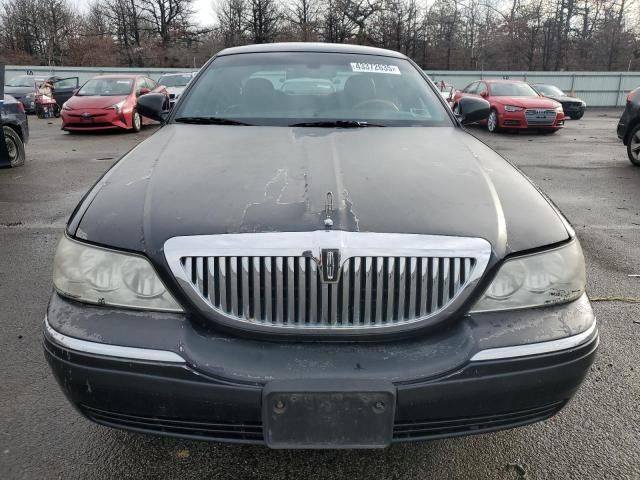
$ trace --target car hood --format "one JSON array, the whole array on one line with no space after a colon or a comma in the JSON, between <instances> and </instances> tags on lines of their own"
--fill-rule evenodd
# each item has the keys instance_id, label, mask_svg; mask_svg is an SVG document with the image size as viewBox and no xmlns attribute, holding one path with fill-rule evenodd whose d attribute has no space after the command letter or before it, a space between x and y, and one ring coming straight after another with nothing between
<instances>
[{"instance_id":1,"label":"car hood","mask_svg":"<svg viewBox=\"0 0 640 480\"><path fill-rule=\"evenodd\" d=\"M23 87L14 87L4 86L4 93L12 96L16 98L20 98L25 95L29 93L35 93L35 86Z\"/></svg>"},{"instance_id":2,"label":"car hood","mask_svg":"<svg viewBox=\"0 0 640 480\"><path fill-rule=\"evenodd\" d=\"M544 108L553 109L559 106L558 102L546 97L533 97L513 96L511 97L502 96L498 97L492 97L491 100L504 105L511 105L526 108Z\"/></svg>"},{"instance_id":3,"label":"car hood","mask_svg":"<svg viewBox=\"0 0 640 480\"><path fill-rule=\"evenodd\" d=\"M67 107L74 109L102 109L110 107L125 99L128 96L72 96L66 103Z\"/></svg>"},{"instance_id":4,"label":"car hood","mask_svg":"<svg viewBox=\"0 0 640 480\"><path fill-rule=\"evenodd\" d=\"M568 102L583 102L580 98L568 96L561 96L557 97L546 97L548 98L561 103Z\"/></svg>"},{"instance_id":5,"label":"car hood","mask_svg":"<svg viewBox=\"0 0 640 480\"><path fill-rule=\"evenodd\" d=\"M174 236L277 231L287 232L323 230L327 207L336 230L480 237L489 241L499 257L511 251L530 249L566 240L569 236L566 225L559 214L526 178L493 151L461 129L451 127L338 129L186 125L172 124L164 127L129 153L100 180L78 208L68 227L70 234L99 244L159 255L166 240Z\"/></svg>"},{"instance_id":6,"label":"car hood","mask_svg":"<svg viewBox=\"0 0 640 480\"><path fill-rule=\"evenodd\" d=\"M178 95L182 94L186 88L187 87L181 86L183 87L165 87L167 91L169 94Z\"/></svg>"}]
</instances>

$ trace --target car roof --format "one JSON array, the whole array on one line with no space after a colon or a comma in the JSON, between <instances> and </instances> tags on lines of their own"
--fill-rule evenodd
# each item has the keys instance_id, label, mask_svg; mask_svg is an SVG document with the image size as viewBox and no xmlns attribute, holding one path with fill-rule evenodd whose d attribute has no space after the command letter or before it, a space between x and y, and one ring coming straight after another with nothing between
<instances>
[{"instance_id":1,"label":"car roof","mask_svg":"<svg viewBox=\"0 0 640 480\"><path fill-rule=\"evenodd\" d=\"M512 83L526 83L525 81L519 80L499 79L487 79L485 80L481 80L489 84L494 83L503 83L507 84Z\"/></svg>"},{"instance_id":2,"label":"car roof","mask_svg":"<svg viewBox=\"0 0 640 480\"><path fill-rule=\"evenodd\" d=\"M123 74L110 74L106 75L100 75L92 77L91 79L133 79L141 77L146 77L145 75L139 74L133 74L129 75Z\"/></svg>"},{"instance_id":3,"label":"car roof","mask_svg":"<svg viewBox=\"0 0 640 480\"><path fill-rule=\"evenodd\" d=\"M248 53L285 52L308 52L331 53L360 54L367 55L375 55L406 59L407 57L401 53L390 50L373 47L355 45L307 42L284 42L280 43L260 44L227 48L219 52L216 56L221 56Z\"/></svg>"}]
</instances>

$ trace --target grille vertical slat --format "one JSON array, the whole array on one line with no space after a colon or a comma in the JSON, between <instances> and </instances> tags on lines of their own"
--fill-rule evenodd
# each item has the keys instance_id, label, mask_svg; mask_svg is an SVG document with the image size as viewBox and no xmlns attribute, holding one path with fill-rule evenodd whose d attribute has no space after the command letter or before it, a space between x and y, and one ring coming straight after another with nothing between
<instances>
[{"instance_id":1,"label":"grille vertical slat","mask_svg":"<svg viewBox=\"0 0 640 480\"><path fill-rule=\"evenodd\" d=\"M384 277L384 257L377 257L375 262L376 266L376 277L375 285L376 283L375 294L375 323L380 324L383 319L383 309Z\"/></svg>"},{"instance_id":2,"label":"grille vertical slat","mask_svg":"<svg viewBox=\"0 0 640 480\"><path fill-rule=\"evenodd\" d=\"M286 272L287 286L286 290L287 302L287 308L286 323L295 323L295 259L292 257L287 257L287 265Z\"/></svg>"},{"instance_id":3,"label":"grille vertical slat","mask_svg":"<svg viewBox=\"0 0 640 480\"><path fill-rule=\"evenodd\" d=\"M226 257L221 257L218 261L218 266L216 274L217 275L219 292L220 297L220 308L224 311L228 311L227 296L227 276L226 261Z\"/></svg>"},{"instance_id":4,"label":"grille vertical slat","mask_svg":"<svg viewBox=\"0 0 640 480\"><path fill-rule=\"evenodd\" d=\"M363 322L366 326L372 324L372 311L371 307L372 293L372 257L365 257L364 276L365 283L364 290L364 313Z\"/></svg>"},{"instance_id":5,"label":"grille vertical slat","mask_svg":"<svg viewBox=\"0 0 640 480\"><path fill-rule=\"evenodd\" d=\"M275 257L275 301L276 309L274 321L275 324L280 324L284 323L284 301L283 280L284 282L283 257Z\"/></svg>"},{"instance_id":6,"label":"grille vertical slat","mask_svg":"<svg viewBox=\"0 0 640 480\"><path fill-rule=\"evenodd\" d=\"M385 322L391 322L394 317L394 309L395 287L395 258L386 258L385 261L387 268L387 294L386 313Z\"/></svg>"},{"instance_id":7,"label":"grille vertical slat","mask_svg":"<svg viewBox=\"0 0 640 480\"><path fill-rule=\"evenodd\" d=\"M229 289L231 308L231 313L235 316L239 316L238 286L238 268L237 257L230 257L229 262Z\"/></svg>"},{"instance_id":8,"label":"grille vertical slat","mask_svg":"<svg viewBox=\"0 0 640 480\"><path fill-rule=\"evenodd\" d=\"M442 280L441 289L441 303L438 305L440 308L448 302L449 298L449 293L450 271L450 263L448 258L441 259L442 272L441 274Z\"/></svg>"},{"instance_id":9,"label":"grille vertical slat","mask_svg":"<svg viewBox=\"0 0 640 480\"><path fill-rule=\"evenodd\" d=\"M318 271L317 264L310 259L306 259L308 263L309 269L309 318L308 323L312 325L316 324L318 317L317 289L318 281Z\"/></svg>"},{"instance_id":10,"label":"grille vertical slat","mask_svg":"<svg viewBox=\"0 0 640 480\"><path fill-rule=\"evenodd\" d=\"M439 298L439 294L440 262L440 258L433 258L429 260L431 268L430 269L431 274L430 283L430 304L429 313L437 311L438 307Z\"/></svg>"},{"instance_id":11,"label":"grille vertical slat","mask_svg":"<svg viewBox=\"0 0 640 480\"><path fill-rule=\"evenodd\" d=\"M243 318L247 319L251 318L250 313L250 295L251 295L249 283L250 278L249 261L249 257L241 257L241 273L242 295L242 314Z\"/></svg>"},{"instance_id":12,"label":"grille vertical slat","mask_svg":"<svg viewBox=\"0 0 640 480\"><path fill-rule=\"evenodd\" d=\"M431 259L426 259L422 258L420 262L420 271L419 273L421 281L422 291L420 292L419 317L425 316L428 312L428 289L429 279L428 275L429 271L428 269Z\"/></svg>"},{"instance_id":13,"label":"grille vertical slat","mask_svg":"<svg viewBox=\"0 0 640 480\"><path fill-rule=\"evenodd\" d=\"M307 271L306 266L306 259L303 257L297 259L298 263L298 293L297 297L298 305L298 316L296 320L299 323L306 323L306 299L307 295L306 286L307 283L306 278Z\"/></svg>"},{"instance_id":14,"label":"grille vertical slat","mask_svg":"<svg viewBox=\"0 0 640 480\"><path fill-rule=\"evenodd\" d=\"M341 280L342 290L342 296L341 319L343 325L351 324L351 318L350 311L351 299L350 290L351 274L350 261L346 261L342 269L342 276Z\"/></svg>"},{"instance_id":15,"label":"grille vertical slat","mask_svg":"<svg viewBox=\"0 0 640 480\"><path fill-rule=\"evenodd\" d=\"M352 277L353 289L353 324L356 325L360 324L361 318L360 312L361 310L361 290L362 286L361 271L361 260L359 257L352 259L353 265L353 273Z\"/></svg>"},{"instance_id":16,"label":"grille vertical slat","mask_svg":"<svg viewBox=\"0 0 640 480\"><path fill-rule=\"evenodd\" d=\"M278 326L336 328L363 328L412 321L437 313L445 307L463 290L470 280L475 264L474 258L458 257L385 257L359 256L347 258L341 266L339 280L334 283L322 282L320 269L315 259L308 257L277 256L273 257L221 256L217 257L182 257L179 261L190 283L213 309L238 320L260 324Z\"/></svg>"},{"instance_id":17,"label":"grille vertical slat","mask_svg":"<svg viewBox=\"0 0 640 480\"><path fill-rule=\"evenodd\" d=\"M264 302L265 320L269 323L273 323L274 320L273 315L273 307L272 309L273 302L272 279L272 257L264 257L264 268L263 272L264 284L263 288L264 292Z\"/></svg>"},{"instance_id":18,"label":"grille vertical slat","mask_svg":"<svg viewBox=\"0 0 640 480\"><path fill-rule=\"evenodd\" d=\"M398 263L396 287L397 290L396 295L397 304L396 302L396 314L393 320L396 321L401 318L405 318L405 290L404 286L406 281L406 258L400 258Z\"/></svg>"},{"instance_id":19,"label":"grille vertical slat","mask_svg":"<svg viewBox=\"0 0 640 480\"><path fill-rule=\"evenodd\" d=\"M261 298L262 291L261 272L261 259L258 257L254 257L251 262L252 274L253 298L253 318L261 321L264 319L263 312L263 308Z\"/></svg>"}]
</instances>

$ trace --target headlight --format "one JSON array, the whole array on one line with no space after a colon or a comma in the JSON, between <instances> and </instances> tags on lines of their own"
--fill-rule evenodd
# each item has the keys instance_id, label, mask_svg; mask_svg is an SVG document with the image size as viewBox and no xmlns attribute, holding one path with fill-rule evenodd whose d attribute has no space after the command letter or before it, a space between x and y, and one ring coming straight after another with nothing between
<instances>
[{"instance_id":1,"label":"headlight","mask_svg":"<svg viewBox=\"0 0 640 480\"><path fill-rule=\"evenodd\" d=\"M582 106L584 107L588 106L587 105L585 101L581 101Z\"/></svg>"},{"instance_id":2,"label":"headlight","mask_svg":"<svg viewBox=\"0 0 640 480\"><path fill-rule=\"evenodd\" d=\"M54 261L53 283L56 289L60 294L88 303L140 309L166 311L183 311L179 305L167 290L148 260L142 256L115 251L85 244L63 237L58 246Z\"/></svg>"},{"instance_id":3,"label":"headlight","mask_svg":"<svg viewBox=\"0 0 640 480\"><path fill-rule=\"evenodd\" d=\"M505 262L485 293L471 310L475 312L529 308L569 302L579 298L585 291L585 269L584 260L580 244L576 239L567 245L540 253L515 258Z\"/></svg>"},{"instance_id":4,"label":"headlight","mask_svg":"<svg viewBox=\"0 0 640 480\"><path fill-rule=\"evenodd\" d=\"M68 104L68 102L65 102L64 104L63 102L62 109L68 111L73 110Z\"/></svg>"},{"instance_id":5,"label":"headlight","mask_svg":"<svg viewBox=\"0 0 640 480\"><path fill-rule=\"evenodd\" d=\"M120 114L124 106L125 102L125 100L123 100L119 102L106 109L111 109L115 110L117 114Z\"/></svg>"},{"instance_id":6,"label":"headlight","mask_svg":"<svg viewBox=\"0 0 640 480\"><path fill-rule=\"evenodd\" d=\"M525 109L523 107L508 105L507 104L504 108L506 112L512 112L521 111Z\"/></svg>"},{"instance_id":7,"label":"headlight","mask_svg":"<svg viewBox=\"0 0 640 480\"><path fill-rule=\"evenodd\" d=\"M562 105L560 105L556 107L555 110L558 113L563 113L563 109Z\"/></svg>"}]
</instances>

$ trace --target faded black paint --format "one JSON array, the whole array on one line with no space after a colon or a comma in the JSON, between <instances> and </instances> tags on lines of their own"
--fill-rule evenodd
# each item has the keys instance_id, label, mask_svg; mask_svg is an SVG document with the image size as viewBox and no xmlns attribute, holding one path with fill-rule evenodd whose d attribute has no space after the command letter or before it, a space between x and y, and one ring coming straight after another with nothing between
<instances>
[{"instance_id":1,"label":"faded black paint","mask_svg":"<svg viewBox=\"0 0 640 480\"><path fill-rule=\"evenodd\" d=\"M488 147L458 128L374 128L354 130L335 130L306 128L168 125L133 150L104 177L87 197L70 222L71 233L96 243L146 253L160 264L164 264L161 253L165 241L173 236L249 232L288 231L308 231L324 229L326 194L333 191L333 208L331 215L336 230L469 236L485 238L491 243L498 259L509 253L537 248L566 240L569 235L561 217L523 176Z\"/></svg>"}]
</instances>

